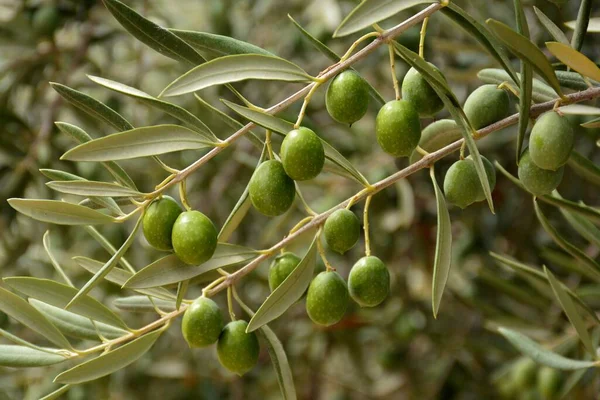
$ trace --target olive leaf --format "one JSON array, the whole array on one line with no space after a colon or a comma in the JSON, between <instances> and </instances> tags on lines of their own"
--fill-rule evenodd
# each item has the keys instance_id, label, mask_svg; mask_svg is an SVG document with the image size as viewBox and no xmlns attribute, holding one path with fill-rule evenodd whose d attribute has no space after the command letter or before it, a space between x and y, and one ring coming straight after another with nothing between
<instances>
[{"instance_id":1,"label":"olive leaf","mask_svg":"<svg viewBox=\"0 0 600 400\"><path fill-rule=\"evenodd\" d=\"M587 32L592 9L592 0L582 0L580 4L577 18L574 30L574 33L571 39L571 46L577 51L581 50L585 36Z\"/></svg>"},{"instance_id":2,"label":"olive leaf","mask_svg":"<svg viewBox=\"0 0 600 400\"><path fill-rule=\"evenodd\" d=\"M600 248L600 230L585 218L579 215L573 213L561 208L560 211L572 227L582 236L597 247Z\"/></svg>"},{"instance_id":3,"label":"olive leaf","mask_svg":"<svg viewBox=\"0 0 600 400\"><path fill-rule=\"evenodd\" d=\"M128 159L162 154L184 150L201 149L214 146L216 144L206 140L196 132L182 126L168 124L137 128L117 133L81 144L67 151L60 159L75 161L108 161Z\"/></svg>"},{"instance_id":4,"label":"olive leaf","mask_svg":"<svg viewBox=\"0 0 600 400\"><path fill-rule=\"evenodd\" d=\"M123 311L138 312L149 312L156 313L156 308L166 312L176 311L176 301L159 299L150 299L146 296L130 296L128 297L124 297L118 298L113 301L113 305Z\"/></svg>"},{"instance_id":5,"label":"olive leaf","mask_svg":"<svg viewBox=\"0 0 600 400\"><path fill-rule=\"evenodd\" d=\"M117 184L102 182L83 180L72 180L68 181L55 181L47 182L46 185L52 189L62 193L84 196L107 197L137 197L143 195L140 192Z\"/></svg>"},{"instance_id":6,"label":"olive leaf","mask_svg":"<svg viewBox=\"0 0 600 400\"><path fill-rule=\"evenodd\" d=\"M119 1L115 0L103 0L106 7L120 24L132 35L140 41L164 56L180 61L194 65L200 64L204 61L198 53L184 41L179 38L168 30L145 18L126 5Z\"/></svg>"},{"instance_id":7,"label":"olive leaf","mask_svg":"<svg viewBox=\"0 0 600 400\"><path fill-rule=\"evenodd\" d=\"M47 200L27 199L14 198L8 199L8 203L16 210L21 213L39 221L62 225L89 225L110 223L116 221L113 217L80 205L54 200Z\"/></svg>"},{"instance_id":8,"label":"olive leaf","mask_svg":"<svg viewBox=\"0 0 600 400\"><path fill-rule=\"evenodd\" d=\"M251 332L261 327L280 316L303 295L312 279L316 262L316 241L320 239L318 233L314 238L307 252L301 261L279 286L270 294L257 311L250 321L246 330L247 332Z\"/></svg>"},{"instance_id":9,"label":"olive leaf","mask_svg":"<svg viewBox=\"0 0 600 400\"><path fill-rule=\"evenodd\" d=\"M100 356L76 366L58 375L53 381L66 384L76 384L91 381L113 373L135 362L151 348L162 333L162 330L149 333L134 340L114 350L104 353Z\"/></svg>"},{"instance_id":10,"label":"olive leaf","mask_svg":"<svg viewBox=\"0 0 600 400\"><path fill-rule=\"evenodd\" d=\"M590 33L600 33L600 17L589 18L587 32ZM564 23L564 25L570 29L574 30L576 27L577 22L578 21L574 20L573 21L569 21Z\"/></svg>"},{"instance_id":11,"label":"olive leaf","mask_svg":"<svg viewBox=\"0 0 600 400\"><path fill-rule=\"evenodd\" d=\"M521 352L540 364L559 369L568 370L573 370L583 368L589 368L598 365L593 361L586 361L570 359L546 349L541 346L537 343L526 336L520 333L507 328L500 327L498 330L509 342Z\"/></svg>"},{"instance_id":12,"label":"olive leaf","mask_svg":"<svg viewBox=\"0 0 600 400\"><path fill-rule=\"evenodd\" d=\"M56 327L50 323L46 317L20 297L0 287L0 310L14 319L31 329L37 332L51 342L62 348L68 349L72 349L70 343Z\"/></svg>"},{"instance_id":13,"label":"olive leaf","mask_svg":"<svg viewBox=\"0 0 600 400\"><path fill-rule=\"evenodd\" d=\"M459 127L455 121L451 119L441 119L430 124L421 131L421 138L419 142L419 146L428 152L434 152L462 138L461 127ZM411 155L409 160L411 165L423 157L416 149Z\"/></svg>"},{"instance_id":14,"label":"olive leaf","mask_svg":"<svg viewBox=\"0 0 600 400\"><path fill-rule=\"evenodd\" d=\"M209 59L217 58L228 55L241 54L261 54L271 56L275 56L274 54L258 46L230 37L211 33L176 29L170 29L168 30Z\"/></svg>"},{"instance_id":15,"label":"olive leaf","mask_svg":"<svg viewBox=\"0 0 600 400\"><path fill-rule=\"evenodd\" d=\"M435 256L432 283L432 305L434 318L437 318L437 316L448 277L451 265L452 257L452 238L451 223L446 202L443 194L436 181L433 167L430 168L430 175L435 192L437 207L437 230Z\"/></svg>"},{"instance_id":16,"label":"olive leaf","mask_svg":"<svg viewBox=\"0 0 600 400\"><path fill-rule=\"evenodd\" d=\"M0 344L0 366L5 367L21 368L38 367L52 365L66 361L65 357L58 354L42 351L19 345L6 345Z\"/></svg>"},{"instance_id":17,"label":"olive leaf","mask_svg":"<svg viewBox=\"0 0 600 400\"><path fill-rule=\"evenodd\" d=\"M565 43L563 44L569 45L569 41L563 31L549 18L538 8L535 5L533 8L536 15L541 23L554 39L558 42Z\"/></svg>"},{"instance_id":18,"label":"olive leaf","mask_svg":"<svg viewBox=\"0 0 600 400\"><path fill-rule=\"evenodd\" d=\"M524 61L529 62L539 75L562 97L563 96L558 79L551 64L541 50L526 37L516 32L506 25L498 21L489 18L486 22L491 31L498 37L511 52Z\"/></svg>"},{"instance_id":19,"label":"olive leaf","mask_svg":"<svg viewBox=\"0 0 600 400\"><path fill-rule=\"evenodd\" d=\"M519 160L521 154L526 132L529 124L531 103L533 87L533 70L531 64L522 58L521 63L520 85L519 109L518 136L516 150L516 160ZM529 28L521 0L514 0L514 4L517 28L519 33L529 39Z\"/></svg>"},{"instance_id":20,"label":"olive leaf","mask_svg":"<svg viewBox=\"0 0 600 400\"><path fill-rule=\"evenodd\" d=\"M239 54L221 57L197 66L175 80L165 88L159 97L176 96L197 91L210 86L241 81L250 79L267 80L276 80L298 82L306 82L312 79L307 73L298 66L282 58L259 54Z\"/></svg>"},{"instance_id":21,"label":"olive leaf","mask_svg":"<svg viewBox=\"0 0 600 400\"><path fill-rule=\"evenodd\" d=\"M42 400L55 400L67 392L72 388L72 385L62 385L60 388L45 396L39 399Z\"/></svg>"},{"instance_id":22,"label":"olive leaf","mask_svg":"<svg viewBox=\"0 0 600 400\"><path fill-rule=\"evenodd\" d=\"M552 273L551 271L544 266L544 270L551 287L563 310L576 331L585 348L590 354L595 355L595 350L584 322L575 307L575 305L568 294L563 290L561 284Z\"/></svg>"},{"instance_id":23,"label":"olive leaf","mask_svg":"<svg viewBox=\"0 0 600 400\"><path fill-rule=\"evenodd\" d=\"M550 52L562 62L569 67L578 72L582 75L600 82L600 68L591 60L586 56L580 52L575 50L567 44L556 42L547 42L546 45Z\"/></svg>"},{"instance_id":24,"label":"olive leaf","mask_svg":"<svg viewBox=\"0 0 600 400\"><path fill-rule=\"evenodd\" d=\"M334 32L333 37L343 37L361 30L390 17L404 10L416 5L436 2L429 0L365 0L355 7L351 12L340 24Z\"/></svg>"}]
</instances>

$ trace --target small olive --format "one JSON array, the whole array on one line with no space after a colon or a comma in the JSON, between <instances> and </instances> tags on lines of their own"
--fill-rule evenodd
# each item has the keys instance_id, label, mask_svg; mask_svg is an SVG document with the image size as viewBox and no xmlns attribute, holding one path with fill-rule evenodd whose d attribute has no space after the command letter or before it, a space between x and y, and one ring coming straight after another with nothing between
<instances>
[{"instance_id":1,"label":"small olive","mask_svg":"<svg viewBox=\"0 0 600 400\"><path fill-rule=\"evenodd\" d=\"M291 206L295 197L295 185L293 180L287 175L281 162L274 160L270 160L260 164L253 174L249 184L249 196L254 207L263 214L269 216L277 216L286 212Z\"/></svg>"},{"instance_id":2,"label":"small olive","mask_svg":"<svg viewBox=\"0 0 600 400\"><path fill-rule=\"evenodd\" d=\"M351 249L357 242L360 236L360 222L358 218L352 211L345 209L340 209L332 213L327 219L324 225L324 234L328 245L332 250L342 254Z\"/></svg>"},{"instance_id":3,"label":"small olive","mask_svg":"<svg viewBox=\"0 0 600 400\"><path fill-rule=\"evenodd\" d=\"M217 352L220 363L228 370L242 376L253 368L257 363L260 351L260 348L256 333L252 332L246 333L248 322L241 320L236 320L227 324L219 337L217 345Z\"/></svg>"},{"instance_id":4,"label":"small olive","mask_svg":"<svg viewBox=\"0 0 600 400\"><path fill-rule=\"evenodd\" d=\"M521 358L516 362L511 371L511 374L516 386L521 390L526 390L530 388L534 382L536 377L537 365L532 359L528 358Z\"/></svg>"},{"instance_id":5,"label":"small olive","mask_svg":"<svg viewBox=\"0 0 600 400\"><path fill-rule=\"evenodd\" d=\"M204 297L199 297L187 308L184 314L182 322L182 333L189 346L193 348L205 347L217 342L223 328L223 318L220 310L217 304L211 299Z\"/></svg>"},{"instance_id":6,"label":"small olive","mask_svg":"<svg viewBox=\"0 0 600 400\"><path fill-rule=\"evenodd\" d=\"M173 226L178 217L182 213L182 209L176 201L171 196L162 196L161 198L154 201L149 205L144 215L143 222L143 232L146 239L150 245L160 250L172 250L172 234Z\"/></svg>"},{"instance_id":7,"label":"small olive","mask_svg":"<svg viewBox=\"0 0 600 400\"><path fill-rule=\"evenodd\" d=\"M283 282L296 267L300 263L301 259L293 253L289 252L285 252L274 259L270 267L268 280L269 284L270 290L273 291Z\"/></svg>"},{"instance_id":8,"label":"small olive","mask_svg":"<svg viewBox=\"0 0 600 400\"><path fill-rule=\"evenodd\" d=\"M531 132L529 144L529 152L532 160L539 168L555 171L566 163L572 151L574 144L574 131L570 122L566 117L560 115L554 111L549 111L540 116L536 121Z\"/></svg>"},{"instance_id":9,"label":"small olive","mask_svg":"<svg viewBox=\"0 0 600 400\"><path fill-rule=\"evenodd\" d=\"M465 114L473 127L477 130L492 124L508 116L510 109L510 101L507 92L497 88L497 85L491 84L487 84L479 87L469 95L463 107Z\"/></svg>"},{"instance_id":10,"label":"small olive","mask_svg":"<svg viewBox=\"0 0 600 400\"><path fill-rule=\"evenodd\" d=\"M347 309L349 301L349 295L347 285L341 276L336 271L325 271L318 274L312 281L308 289L306 301L306 310L311 320L315 323L320 325L329 326L339 322L343 317Z\"/></svg>"},{"instance_id":11,"label":"small olive","mask_svg":"<svg viewBox=\"0 0 600 400\"><path fill-rule=\"evenodd\" d=\"M542 395L544 400L551 400L556 398L558 392L562 382L562 377L560 371L550 367L544 366L539 369L537 375L537 384L538 392Z\"/></svg>"},{"instance_id":12,"label":"small olive","mask_svg":"<svg viewBox=\"0 0 600 400\"><path fill-rule=\"evenodd\" d=\"M280 157L285 171L288 176L294 180L299 181L307 180L315 178L321 171L323 167L325 159L323 144L314 131L304 127L300 127L289 132L286 136L281 145Z\"/></svg>"},{"instance_id":13,"label":"small olive","mask_svg":"<svg viewBox=\"0 0 600 400\"><path fill-rule=\"evenodd\" d=\"M349 275L348 282L349 293L352 299L358 303L362 307L375 307L384 301L390 293L390 275L386 266L378 257L372 256L366 256L357 261L352 268Z\"/></svg>"},{"instance_id":14,"label":"small olive","mask_svg":"<svg viewBox=\"0 0 600 400\"><path fill-rule=\"evenodd\" d=\"M518 177L527 190L535 196L540 196L549 194L558 187L562 180L564 172L564 166L555 171L543 169L536 165L531 158L528 148L521 156L518 166Z\"/></svg>"},{"instance_id":15,"label":"small olive","mask_svg":"<svg viewBox=\"0 0 600 400\"><path fill-rule=\"evenodd\" d=\"M472 203L476 202L483 190L476 171L474 163L471 159L464 159L456 162L449 168L445 176L443 186L446 199L448 202L464 209Z\"/></svg>"},{"instance_id":16,"label":"small olive","mask_svg":"<svg viewBox=\"0 0 600 400\"><path fill-rule=\"evenodd\" d=\"M368 108L369 98L369 88L365 80L357 73L351 70L346 70L336 76L330 83L326 93L326 108L331 117L338 122L350 125L359 120L366 114Z\"/></svg>"},{"instance_id":17,"label":"small olive","mask_svg":"<svg viewBox=\"0 0 600 400\"><path fill-rule=\"evenodd\" d=\"M385 104L380 110L376 118L376 135L378 143L385 152L396 157L404 157L409 156L417 146L421 137L421 132L419 116L413 105L405 100L394 100Z\"/></svg>"},{"instance_id":18,"label":"small olive","mask_svg":"<svg viewBox=\"0 0 600 400\"><path fill-rule=\"evenodd\" d=\"M412 104L418 112L420 117L431 117L442 109L444 105L442 101L435 91L430 85L416 69L412 68L405 75L402 85L402 98ZM441 72L431 63L430 64L441 76Z\"/></svg>"},{"instance_id":19,"label":"small olive","mask_svg":"<svg viewBox=\"0 0 600 400\"><path fill-rule=\"evenodd\" d=\"M48 37L52 36L55 31L60 25L61 15L59 10L55 6L51 5L44 5L34 12L32 23L32 27L33 31L37 36L42 37Z\"/></svg>"},{"instance_id":20,"label":"small olive","mask_svg":"<svg viewBox=\"0 0 600 400\"><path fill-rule=\"evenodd\" d=\"M210 219L202 213L198 211L188 211L180 214L173 226L172 235L172 242L174 251L178 258L187 264L194 265L199 265L209 260L213 255L217 245L217 231L214 225Z\"/></svg>"}]
</instances>

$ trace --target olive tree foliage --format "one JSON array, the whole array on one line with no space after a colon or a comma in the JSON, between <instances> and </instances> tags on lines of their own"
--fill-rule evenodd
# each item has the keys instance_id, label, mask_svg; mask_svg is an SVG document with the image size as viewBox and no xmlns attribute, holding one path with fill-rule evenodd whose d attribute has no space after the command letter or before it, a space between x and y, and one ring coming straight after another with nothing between
<instances>
[{"instance_id":1,"label":"olive tree foliage","mask_svg":"<svg viewBox=\"0 0 600 400\"><path fill-rule=\"evenodd\" d=\"M58 94L44 110L44 122L21 163L5 179L8 205L25 217L49 224L31 262L48 261L55 271L4 274L0 295L0 310L11 326L1 328L0 366L13 368L42 367L51 372L54 384L43 387L53 399L77 387L162 356L144 370L150 375L186 377L186 368L168 355L166 341L182 342L179 317L183 315L183 336L191 348L217 344L218 359L225 368L240 375L272 365L274 375L263 384L278 387L285 400L312 395L297 380L310 381L311 370L288 354L295 341L278 339L279 327L305 307L313 324L302 325L306 335L332 332L333 339L293 350L320 363L332 354L327 348L345 340L353 363L362 364L359 338L335 337L336 331L391 325L391 338L375 336L374 342L390 344L382 365L393 368L409 352L407 343L427 348L413 333L426 317L421 313L398 313L398 308L410 309L410 296L401 295L402 301L383 303L391 290L411 293L411 285L426 276L429 282L415 309L427 303L429 337L443 336L449 310L479 310L492 347L509 351L508 344L524 356L497 369L490 379L508 397L521 390L548 397L592 389L600 340L594 295L600 275L597 253L600 248L600 212L595 206L600 175L588 142L600 125L593 101L600 96L600 67L582 52L584 42L599 30L590 1L582 0L568 34L539 9L513 1L513 19L477 19L453 1L365 0L348 12L332 35L340 40L355 34L348 48L335 52L290 16L289 23L300 38L331 62L315 72L265 49L230 36L168 27L118 0L103 0L103 6L127 33L162 56L168 67L148 92L113 77L88 73L90 91L72 88L68 68L52 78L51 87ZM484 85L461 102L451 75L427 61L428 32L442 19L479 45L495 66L477 72ZM507 226L506 242L546 234L541 259L518 253L521 247L491 240L476 275L482 289L497 290L502 296L483 305L466 269L451 268L471 244L454 227L471 223L483 230L488 219ZM406 258L388 251L398 230L416 224L414 199L426 190L435 242L424 258L425 271L399 280ZM334 135L321 134L319 107L344 124L357 124L370 146L359 163ZM100 37L89 32L69 58L73 69L95 60L86 52ZM382 63L388 83L383 89L351 71L372 60L373 71ZM41 167L49 200L22 190L32 168ZM298 254L278 277L269 276L270 292L253 288L258 273L265 288L267 262L272 260L271 273L291 250ZM208 304L215 321L210 335L193 323L201 303ZM441 380L467 356L455 351L432 373ZM141 124L118 109L123 98L145 106ZM33 55L38 69L58 52L52 39ZM65 232L76 230L72 243L61 243L76 253L70 261L56 243ZM541 47L531 37L531 19L552 38ZM159 207L169 196L178 197L167 225ZM28 249L28 238L3 238L3 247ZM335 195L323 199L312 180L325 180ZM242 188L231 205L220 200L240 179ZM79 18L103 8L82 5L69 9ZM272 104L256 104L260 90L277 93ZM65 148L60 164L50 163L41 149L54 156L53 148ZM227 305L229 325L221 322L218 308L209 298ZM54 121L59 109L77 110L76 118ZM411 390L431 397L441 390L441 385ZM354 81L335 92L334 85L345 73ZM37 21L39 35L52 35L55 28ZM362 231L351 212L362 202ZM449 352L468 346L464 341L438 347ZM364 252L356 249L354 231L364 235ZM401 39L412 29L418 31L414 46ZM199 364L209 378L224 371ZM411 68L402 84L397 79L400 66ZM26 125L15 112L7 117L12 125ZM425 175L414 191L407 177ZM372 119L359 100L369 102L377 117ZM396 171L379 166L398 158ZM99 288L111 285L112 304ZM511 156L492 157L510 144ZM551 320L535 316L552 306ZM447 169L446 159L457 153L460 159ZM396 381L397 387L379 394L390 396L406 383ZM18 231L20 217L3 231ZM55 146L47 146L47 138L55 131ZM352 215L335 226L343 210ZM85 127L102 125L107 135ZM222 104L211 102L218 87ZM130 312L146 314L129 321ZM111 102L96 99L109 92ZM573 181L589 190L572 189ZM259 242L252 236L268 231ZM365 372L363 380L378 378ZM448 119L431 120L438 113Z\"/></svg>"}]
</instances>

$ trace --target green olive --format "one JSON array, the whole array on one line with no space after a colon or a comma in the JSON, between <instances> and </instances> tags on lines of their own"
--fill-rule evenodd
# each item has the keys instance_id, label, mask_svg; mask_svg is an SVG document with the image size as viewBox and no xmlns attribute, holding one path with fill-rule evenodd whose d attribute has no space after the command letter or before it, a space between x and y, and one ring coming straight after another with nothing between
<instances>
[{"instance_id":1,"label":"green olive","mask_svg":"<svg viewBox=\"0 0 600 400\"><path fill-rule=\"evenodd\" d=\"M159 199L152 202L148 207L144 215L143 222L143 232L146 239L150 245L160 250L172 250L172 234L173 226L178 217L183 212L178 203L171 196L164 196Z\"/></svg>"},{"instance_id":2,"label":"green olive","mask_svg":"<svg viewBox=\"0 0 600 400\"><path fill-rule=\"evenodd\" d=\"M350 125L359 120L366 114L368 108L369 98L369 88L365 80L357 73L351 70L346 70L336 76L330 83L326 93L326 108L331 117L338 122Z\"/></svg>"},{"instance_id":3,"label":"green olive","mask_svg":"<svg viewBox=\"0 0 600 400\"><path fill-rule=\"evenodd\" d=\"M223 318L220 310L217 304L211 299L204 297L199 297L187 308L184 314L182 322L182 332L185 339L190 347L195 348L205 347L217 342L223 328Z\"/></svg>"},{"instance_id":4,"label":"green olive","mask_svg":"<svg viewBox=\"0 0 600 400\"><path fill-rule=\"evenodd\" d=\"M390 290L390 275L386 266L378 257L372 256L368 256L362 258L355 263L350 272L348 282L349 293L352 299L358 303L362 307L374 307L380 304L388 297Z\"/></svg>"},{"instance_id":5,"label":"green olive","mask_svg":"<svg viewBox=\"0 0 600 400\"><path fill-rule=\"evenodd\" d=\"M361 227L359 219L352 211L345 209L340 209L332 213L327 219L324 225L324 234L328 245L332 250L342 254L351 249L359 241Z\"/></svg>"},{"instance_id":6,"label":"green olive","mask_svg":"<svg viewBox=\"0 0 600 400\"><path fill-rule=\"evenodd\" d=\"M444 105L442 101L435 91L417 70L411 67L405 76L402 85L402 98L412 104L418 112L420 117L431 117L442 109ZM429 63L440 75L441 77L441 73L433 64Z\"/></svg>"},{"instance_id":7,"label":"green olive","mask_svg":"<svg viewBox=\"0 0 600 400\"><path fill-rule=\"evenodd\" d=\"M34 33L39 37L47 37L52 36L55 31L60 25L61 15L59 10L55 6L51 5L44 5L34 12L32 23L32 28Z\"/></svg>"},{"instance_id":8,"label":"green olive","mask_svg":"<svg viewBox=\"0 0 600 400\"><path fill-rule=\"evenodd\" d=\"M281 160L285 171L288 176L294 180L299 181L307 180L315 178L321 171L323 167L325 159L323 144L315 132L305 127L301 127L288 133L282 143L280 154Z\"/></svg>"},{"instance_id":9,"label":"green olive","mask_svg":"<svg viewBox=\"0 0 600 400\"><path fill-rule=\"evenodd\" d=\"M312 281L308 289L306 301L306 310L311 320L315 323L320 325L329 326L339 322L343 317L347 309L349 301L349 295L347 285L341 276L336 271L325 271L318 274Z\"/></svg>"},{"instance_id":10,"label":"green olive","mask_svg":"<svg viewBox=\"0 0 600 400\"><path fill-rule=\"evenodd\" d=\"M492 124L507 117L510 111L510 101L507 92L497 88L497 85L491 84L481 86L472 92L468 97L463 107L465 114L473 127L477 130Z\"/></svg>"},{"instance_id":11,"label":"green olive","mask_svg":"<svg viewBox=\"0 0 600 400\"><path fill-rule=\"evenodd\" d=\"M529 389L532 385L536 377L537 365L532 359L528 358L521 358L516 362L511 371L511 374L516 386L522 391Z\"/></svg>"},{"instance_id":12,"label":"green olive","mask_svg":"<svg viewBox=\"0 0 600 400\"><path fill-rule=\"evenodd\" d=\"M540 196L549 194L558 187L562 180L564 172L564 167L560 167L558 170L554 171L543 169L536 165L531 158L529 150L528 148L522 155L519 161L518 170L518 177L527 190L535 196Z\"/></svg>"},{"instance_id":13,"label":"green olive","mask_svg":"<svg viewBox=\"0 0 600 400\"><path fill-rule=\"evenodd\" d=\"M290 252L285 253L277 256L272 262L270 267L268 280L269 284L270 290L273 291L281 284L296 267L300 263L301 259L295 254Z\"/></svg>"},{"instance_id":14,"label":"green olive","mask_svg":"<svg viewBox=\"0 0 600 400\"><path fill-rule=\"evenodd\" d=\"M449 203L456 205L463 209L475 202L476 202L483 190L477 174L473 160L469 159L464 159L456 162L449 168L445 176L443 186L446 199Z\"/></svg>"},{"instance_id":15,"label":"green olive","mask_svg":"<svg viewBox=\"0 0 600 400\"><path fill-rule=\"evenodd\" d=\"M219 337L217 345L217 352L220 363L228 370L241 376L248 372L256 365L259 356L260 348L256 333L252 332L246 333L248 322L241 320L236 320L227 324Z\"/></svg>"},{"instance_id":16,"label":"green olive","mask_svg":"<svg viewBox=\"0 0 600 400\"><path fill-rule=\"evenodd\" d=\"M249 183L249 196L254 207L263 214L269 216L277 216L286 212L291 206L295 197L295 185L293 180L287 175L281 162L274 160L269 160L261 164L255 171Z\"/></svg>"},{"instance_id":17,"label":"green olive","mask_svg":"<svg viewBox=\"0 0 600 400\"><path fill-rule=\"evenodd\" d=\"M542 395L544 400L552 400L556 397L561 385L562 377L560 371L550 367L544 366L539 369L537 375L537 384L538 392Z\"/></svg>"},{"instance_id":18,"label":"green olive","mask_svg":"<svg viewBox=\"0 0 600 400\"><path fill-rule=\"evenodd\" d=\"M376 135L378 143L385 152L396 157L405 157L409 156L417 146L421 136L421 132L419 116L413 105L405 100L394 100L385 104L380 110L376 118Z\"/></svg>"},{"instance_id":19,"label":"green olive","mask_svg":"<svg viewBox=\"0 0 600 400\"><path fill-rule=\"evenodd\" d=\"M194 265L199 265L209 260L213 255L217 245L217 231L214 225L210 219L202 213L198 211L188 211L181 213L173 225L172 236L172 242L174 251L178 258L187 264Z\"/></svg>"},{"instance_id":20,"label":"green olive","mask_svg":"<svg viewBox=\"0 0 600 400\"><path fill-rule=\"evenodd\" d=\"M574 131L570 122L566 117L560 115L554 111L550 111L541 115L536 121L531 132L529 144L529 150L532 161L540 168L555 171L566 163L572 151L574 144Z\"/></svg>"}]
</instances>

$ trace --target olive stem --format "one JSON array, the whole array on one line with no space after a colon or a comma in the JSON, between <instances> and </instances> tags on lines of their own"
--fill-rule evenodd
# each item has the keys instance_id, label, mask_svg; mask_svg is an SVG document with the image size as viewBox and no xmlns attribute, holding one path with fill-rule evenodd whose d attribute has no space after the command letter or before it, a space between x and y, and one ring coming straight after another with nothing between
<instances>
[{"instance_id":1,"label":"olive stem","mask_svg":"<svg viewBox=\"0 0 600 400\"><path fill-rule=\"evenodd\" d=\"M417 152L423 156L426 156L430 154L430 153L421 147L422 146L417 145L416 150Z\"/></svg>"},{"instance_id":2,"label":"olive stem","mask_svg":"<svg viewBox=\"0 0 600 400\"><path fill-rule=\"evenodd\" d=\"M289 232L289 234L293 234L294 233L307 223L311 221L314 217L312 215L307 217L306 217L297 223Z\"/></svg>"},{"instance_id":3,"label":"olive stem","mask_svg":"<svg viewBox=\"0 0 600 400\"><path fill-rule=\"evenodd\" d=\"M228 309L231 321L235 321L236 319L236 317L233 309L233 305L232 292L234 287L232 286L231 286L227 288L227 293Z\"/></svg>"},{"instance_id":4,"label":"olive stem","mask_svg":"<svg viewBox=\"0 0 600 400\"><path fill-rule=\"evenodd\" d=\"M178 170L169 166L160 159L161 158L156 157L155 159L158 164L166 171L172 174L176 174L180 172L180 170Z\"/></svg>"},{"instance_id":5,"label":"olive stem","mask_svg":"<svg viewBox=\"0 0 600 400\"><path fill-rule=\"evenodd\" d=\"M328 272L337 270L329 263L329 262L326 257L325 251L322 245L321 238L321 229L317 234L317 240L316 238L317 247L319 254L325 265L327 273Z\"/></svg>"},{"instance_id":6,"label":"olive stem","mask_svg":"<svg viewBox=\"0 0 600 400\"><path fill-rule=\"evenodd\" d=\"M496 87L499 89L506 89L508 90L514 95L518 98L520 98L520 94L518 90L507 81L501 83Z\"/></svg>"},{"instance_id":7,"label":"olive stem","mask_svg":"<svg viewBox=\"0 0 600 400\"><path fill-rule=\"evenodd\" d=\"M401 93L398 80L396 74L395 61L395 57L394 48L392 43L389 43L388 46L390 67L393 85L395 93L395 97L397 101L401 99Z\"/></svg>"},{"instance_id":8,"label":"olive stem","mask_svg":"<svg viewBox=\"0 0 600 400\"><path fill-rule=\"evenodd\" d=\"M369 195L366 199L364 208L363 217L364 228L365 246L365 254L367 257L371 255L370 237L369 232L369 208L373 195Z\"/></svg>"},{"instance_id":9,"label":"olive stem","mask_svg":"<svg viewBox=\"0 0 600 400\"><path fill-rule=\"evenodd\" d=\"M267 148L268 154L270 160L274 159L274 154L272 149L272 145L271 138L272 134L271 130L266 130L265 144Z\"/></svg>"},{"instance_id":10,"label":"olive stem","mask_svg":"<svg viewBox=\"0 0 600 400\"><path fill-rule=\"evenodd\" d=\"M463 142L460 148L460 159L462 160L466 159L465 158L466 142Z\"/></svg>"},{"instance_id":11,"label":"olive stem","mask_svg":"<svg viewBox=\"0 0 600 400\"><path fill-rule=\"evenodd\" d=\"M348 59L352 54L358 45L365 40L372 37L377 37L381 36L381 32L371 32L364 35L355 41L350 47L345 54L341 57L340 62L342 62Z\"/></svg>"},{"instance_id":12,"label":"olive stem","mask_svg":"<svg viewBox=\"0 0 600 400\"><path fill-rule=\"evenodd\" d=\"M419 51L419 56L424 59L424 48L426 33L429 17L427 17L423 20L422 25L422 27L420 32Z\"/></svg>"},{"instance_id":13,"label":"olive stem","mask_svg":"<svg viewBox=\"0 0 600 400\"><path fill-rule=\"evenodd\" d=\"M307 107L313 95L323 82L317 81L312 87L308 93L305 97L300 111L296 122L294 125L294 129L298 129L300 126L305 115Z\"/></svg>"},{"instance_id":14,"label":"olive stem","mask_svg":"<svg viewBox=\"0 0 600 400\"><path fill-rule=\"evenodd\" d=\"M186 187L186 181L184 180L179 183L179 193L181 201L186 211L190 211L192 209L188 202L187 198Z\"/></svg>"},{"instance_id":15,"label":"olive stem","mask_svg":"<svg viewBox=\"0 0 600 400\"><path fill-rule=\"evenodd\" d=\"M166 177L162 182L155 186L155 190L159 190L164 186L170 182L174 177L175 179L176 174L172 174ZM156 197L155 195L154 197Z\"/></svg>"},{"instance_id":16,"label":"olive stem","mask_svg":"<svg viewBox=\"0 0 600 400\"><path fill-rule=\"evenodd\" d=\"M296 191L301 202L302 203L305 210L309 215L310 216L314 216L318 214L308 205L308 204L304 198L296 182Z\"/></svg>"},{"instance_id":17,"label":"olive stem","mask_svg":"<svg viewBox=\"0 0 600 400\"><path fill-rule=\"evenodd\" d=\"M226 280L229 276L229 275L225 276L222 276L214 281L212 282L204 288L203 288L202 292L202 296L206 297L210 297L210 295L208 293L212 288L216 286L220 283Z\"/></svg>"}]
</instances>

